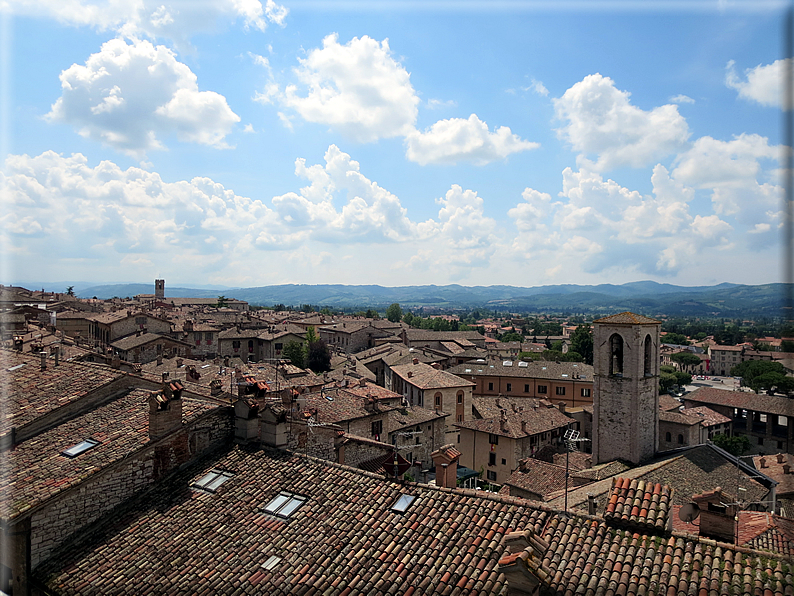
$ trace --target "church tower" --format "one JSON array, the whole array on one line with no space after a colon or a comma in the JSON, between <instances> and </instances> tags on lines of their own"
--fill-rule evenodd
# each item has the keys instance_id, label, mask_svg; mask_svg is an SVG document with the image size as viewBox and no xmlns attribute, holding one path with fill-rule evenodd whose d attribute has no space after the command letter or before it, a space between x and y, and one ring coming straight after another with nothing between
<instances>
[{"instance_id":1,"label":"church tower","mask_svg":"<svg viewBox=\"0 0 794 596\"><path fill-rule=\"evenodd\" d=\"M164 299L165 295L165 279L155 279L155 299Z\"/></svg>"},{"instance_id":2,"label":"church tower","mask_svg":"<svg viewBox=\"0 0 794 596\"><path fill-rule=\"evenodd\" d=\"M658 445L658 431L659 405L658 392L660 359L659 355L661 322L656 320L629 312L625 312L593 321L594 387L593 404L593 465L619 459L637 464L654 456Z\"/></svg>"}]
</instances>

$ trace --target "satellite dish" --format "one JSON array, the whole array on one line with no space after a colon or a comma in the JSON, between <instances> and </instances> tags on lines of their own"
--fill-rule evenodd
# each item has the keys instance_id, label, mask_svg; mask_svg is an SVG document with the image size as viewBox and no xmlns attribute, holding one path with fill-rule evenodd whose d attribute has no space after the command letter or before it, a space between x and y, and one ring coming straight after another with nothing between
<instances>
[{"instance_id":1,"label":"satellite dish","mask_svg":"<svg viewBox=\"0 0 794 596\"><path fill-rule=\"evenodd\" d=\"M699 516L700 510L696 503L689 503L681 507L679 511L679 517L682 521L687 523L691 523Z\"/></svg>"}]
</instances>

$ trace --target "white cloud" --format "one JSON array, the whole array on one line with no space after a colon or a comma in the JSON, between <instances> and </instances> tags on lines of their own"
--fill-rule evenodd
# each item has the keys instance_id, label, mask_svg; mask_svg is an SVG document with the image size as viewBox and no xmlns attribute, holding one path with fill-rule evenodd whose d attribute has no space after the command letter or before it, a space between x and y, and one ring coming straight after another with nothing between
<instances>
[{"instance_id":1,"label":"white cloud","mask_svg":"<svg viewBox=\"0 0 794 596\"><path fill-rule=\"evenodd\" d=\"M104 43L99 53L90 55L84 66L75 64L61 73L62 96L54 103L47 117L52 121L64 122L76 128L81 135L99 141L128 154L139 156L149 150L163 148L161 137L174 133L183 141L225 147L224 138L240 119L230 108L222 95L209 91L199 91L195 74L184 64L179 62L173 52L164 46L155 46L145 40L132 39L129 45L124 39L114 39Z\"/></svg>"},{"instance_id":2,"label":"white cloud","mask_svg":"<svg viewBox=\"0 0 794 596\"><path fill-rule=\"evenodd\" d=\"M300 189L300 194L292 192L273 198L274 208L285 225L296 231L307 231L312 239L334 243L383 242L405 241L417 236L418 227L408 219L407 213L397 197L360 173L359 164L335 145L331 145L325 155L325 165L315 165L307 167L304 159L296 160L296 175L309 181L310 185ZM340 211L333 203L347 197Z\"/></svg>"},{"instance_id":3,"label":"white cloud","mask_svg":"<svg viewBox=\"0 0 794 596\"><path fill-rule=\"evenodd\" d=\"M567 90L562 97L554 100L556 117L566 123L558 131L558 135L580 153L579 158L580 165L599 171L625 166L643 167L657 159L682 149L689 136L688 126L675 105L668 104L646 111L632 105L629 100L630 93L618 90L611 79L598 74L587 76ZM597 155L596 163L590 163L588 155Z\"/></svg>"},{"instance_id":4,"label":"white cloud","mask_svg":"<svg viewBox=\"0 0 794 596\"><path fill-rule=\"evenodd\" d=\"M178 46L189 47L189 40L195 33L212 30L218 21L241 19L244 26L264 31L268 21L283 26L288 12L286 8L270 0L263 6L259 0L220 0L212 2L203 2L179 0L165 3L161 0L114 1L69 0L1 0L0 9L22 16L40 17L46 16L67 24L77 26L89 26L101 30L117 30L128 36L146 36L152 39L159 38L172 39Z\"/></svg>"},{"instance_id":5,"label":"white cloud","mask_svg":"<svg viewBox=\"0 0 794 596\"><path fill-rule=\"evenodd\" d=\"M324 38L322 49L313 49L294 72L308 92L302 97L296 85L288 85L280 98L283 104L295 109L305 120L331 126L349 138L359 142L370 142L378 139L406 135L413 131L419 100L410 82L410 75L393 56L387 40L379 42L368 37L354 38L345 45L339 44L335 33Z\"/></svg>"},{"instance_id":6,"label":"white cloud","mask_svg":"<svg viewBox=\"0 0 794 596\"><path fill-rule=\"evenodd\" d=\"M425 166L429 163L446 163L453 164L459 161L471 161L479 165L487 164L495 160L502 159L513 153L537 148L540 144L522 140L507 127L503 126L490 133L486 123L483 122L474 113L467 119L455 118L436 122L425 132L415 131L406 137L406 158Z\"/></svg>"},{"instance_id":7,"label":"white cloud","mask_svg":"<svg viewBox=\"0 0 794 596\"><path fill-rule=\"evenodd\" d=\"M531 232L545 227L544 222L551 212L551 199L550 195L527 187L522 193L522 197L524 201L508 211L508 216L514 220L517 227L521 232Z\"/></svg>"},{"instance_id":8,"label":"white cloud","mask_svg":"<svg viewBox=\"0 0 794 596\"><path fill-rule=\"evenodd\" d=\"M735 62L732 60L728 62L726 67L725 84L738 92L740 98L757 102L764 106L781 107L783 103L783 88L784 68L787 61L782 59L770 64L757 66L751 69L746 69L744 74L746 78L742 79L737 75L735 68Z\"/></svg>"},{"instance_id":9,"label":"white cloud","mask_svg":"<svg viewBox=\"0 0 794 596\"><path fill-rule=\"evenodd\" d=\"M253 133L256 131L251 123L249 123L244 126L243 131L245 133Z\"/></svg>"},{"instance_id":10,"label":"white cloud","mask_svg":"<svg viewBox=\"0 0 794 596\"><path fill-rule=\"evenodd\" d=\"M549 92L545 85L540 81L538 81L533 78L531 81L530 87L523 89L526 90L530 90L541 96L548 96Z\"/></svg>"},{"instance_id":11,"label":"white cloud","mask_svg":"<svg viewBox=\"0 0 794 596\"><path fill-rule=\"evenodd\" d=\"M678 104L694 104L695 100L683 94L679 94L670 98L670 102Z\"/></svg>"},{"instance_id":12,"label":"white cloud","mask_svg":"<svg viewBox=\"0 0 794 596\"><path fill-rule=\"evenodd\" d=\"M457 102L453 100L447 100L445 101L437 99L429 99L427 102L427 107L430 109L439 109L457 107Z\"/></svg>"},{"instance_id":13,"label":"white cloud","mask_svg":"<svg viewBox=\"0 0 794 596\"><path fill-rule=\"evenodd\" d=\"M676 158L673 176L676 180L693 187L712 190L712 200L716 214L733 215L749 223L756 223L767 219L766 212L779 203L782 190L779 186L763 180L770 175L765 171L761 163L781 159L782 148L769 145L767 138L752 134L742 134L729 141L723 141L707 136L697 139L690 149Z\"/></svg>"}]
</instances>

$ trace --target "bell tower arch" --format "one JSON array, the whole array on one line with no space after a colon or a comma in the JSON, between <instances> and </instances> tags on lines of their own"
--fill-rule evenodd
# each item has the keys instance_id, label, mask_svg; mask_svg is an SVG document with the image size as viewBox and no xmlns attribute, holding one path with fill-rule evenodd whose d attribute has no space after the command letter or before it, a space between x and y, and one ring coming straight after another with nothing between
<instances>
[{"instance_id":1,"label":"bell tower arch","mask_svg":"<svg viewBox=\"0 0 794 596\"><path fill-rule=\"evenodd\" d=\"M629 312L625 312L593 321L594 361L593 428L593 464L619 459L639 463L654 456L658 443L658 407L660 321Z\"/></svg>"}]
</instances>

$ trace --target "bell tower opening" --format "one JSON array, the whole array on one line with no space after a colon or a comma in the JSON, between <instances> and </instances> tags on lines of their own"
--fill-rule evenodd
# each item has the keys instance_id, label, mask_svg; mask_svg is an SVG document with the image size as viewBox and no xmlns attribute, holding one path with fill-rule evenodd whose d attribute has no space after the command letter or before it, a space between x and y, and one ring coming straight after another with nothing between
<instances>
[{"instance_id":1,"label":"bell tower opening","mask_svg":"<svg viewBox=\"0 0 794 596\"><path fill-rule=\"evenodd\" d=\"M609 362L610 366L609 371L610 376L623 376L623 339L620 334L616 333L611 336L609 343L610 353L610 358Z\"/></svg>"}]
</instances>

